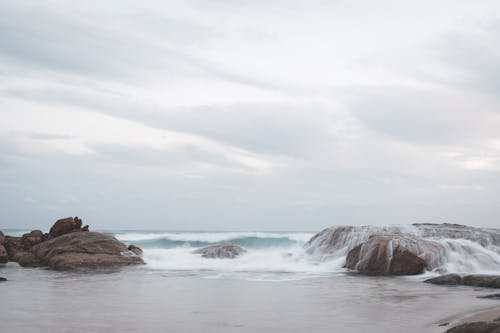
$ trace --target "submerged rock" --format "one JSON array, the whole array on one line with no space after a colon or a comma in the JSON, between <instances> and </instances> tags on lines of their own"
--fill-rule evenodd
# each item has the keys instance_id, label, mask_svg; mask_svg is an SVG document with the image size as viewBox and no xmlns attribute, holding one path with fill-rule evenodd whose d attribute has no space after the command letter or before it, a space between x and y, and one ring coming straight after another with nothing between
<instances>
[{"instance_id":1,"label":"submerged rock","mask_svg":"<svg viewBox=\"0 0 500 333\"><path fill-rule=\"evenodd\" d=\"M457 274L446 274L438 277L426 280L424 282L433 284L442 285L460 285L481 287L488 288L500 288L500 275L481 275L477 274L461 276Z\"/></svg>"},{"instance_id":2,"label":"submerged rock","mask_svg":"<svg viewBox=\"0 0 500 333\"><path fill-rule=\"evenodd\" d=\"M32 248L34 256L40 261L41 265L57 270L67 270L83 268L107 268L124 266L144 263L140 257L136 256L123 256L121 253L129 251L125 245L113 237L95 232L72 232L41 243Z\"/></svg>"},{"instance_id":3,"label":"submerged rock","mask_svg":"<svg viewBox=\"0 0 500 333\"><path fill-rule=\"evenodd\" d=\"M463 280L462 276L452 273L454 274L447 274L443 275L433 278L425 280L424 282L427 283L439 285L463 285Z\"/></svg>"},{"instance_id":4,"label":"submerged rock","mask_svg":"<svg viewBox=\"0 0 500 333\"><path fill-rule=\"evenodd\" d=\"M246 252L245 249L237 245L229 243L222 244L218 244L205 247L194 251L193 253L200 254L205 258L227 258L231 259L236 257Z\"/></svg>"},{"instance_id":5,"label":"submerged rock","mask_svg":"<svg viewBox=\"0 0 500 333\"><path fill-rule=\"evenodd\" d=\"M7 279L3 277L0 277L0 282L4 282L8 280Z\"/></svg>"},{"instance_id":6,"label":"submerged rock","mask_svg":"<svg viewBox=\"0 0 500 333\"><path fill-rule=\"evenodd\" d=\"M493 321L489 321L466 323L449 329L445 333L500 333L500 318L498 318Z\"/></svg>"}]
</instances>

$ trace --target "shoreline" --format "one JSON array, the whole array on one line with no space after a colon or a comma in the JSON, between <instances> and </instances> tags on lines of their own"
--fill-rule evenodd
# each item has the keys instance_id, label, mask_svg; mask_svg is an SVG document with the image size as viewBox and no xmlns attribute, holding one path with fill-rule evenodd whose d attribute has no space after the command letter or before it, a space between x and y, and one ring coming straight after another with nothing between
<instances>
[{"instance_id":1,"label":"shoreline","mask_svg":"<svg viewBox=\"0 0 500 333\"><path fill-rule=\"evenodd\" d=\"M492 321L500 317L500 304L489 307L471 312L466 312L447 317L433 324L443 329L442 333L450 329L461 325L476 322L487 322ZM449 323L446 325L442 324Z\"/></svg>"}]
</instances>

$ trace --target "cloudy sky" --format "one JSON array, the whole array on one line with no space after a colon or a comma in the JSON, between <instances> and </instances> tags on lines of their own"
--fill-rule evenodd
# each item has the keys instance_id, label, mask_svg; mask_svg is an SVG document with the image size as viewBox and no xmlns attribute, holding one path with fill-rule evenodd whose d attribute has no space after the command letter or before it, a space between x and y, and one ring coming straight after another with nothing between
<instances>
[{"instance_id":1,"label":"cloudy sky","mask_svg":"<svg viewBox=\"0 0 500 333\"><path fill-rule=\"evenodd\" d=\"M389 1L299 0L69 1L0 1L0 226L4 228L48 227L59 217L79 215L92 227L102 229L277 230L315 230L338 224L403 224L417 222L447 222L483 226L500 226L500 1L494 0Z\"/></svg>"}]
</instances>

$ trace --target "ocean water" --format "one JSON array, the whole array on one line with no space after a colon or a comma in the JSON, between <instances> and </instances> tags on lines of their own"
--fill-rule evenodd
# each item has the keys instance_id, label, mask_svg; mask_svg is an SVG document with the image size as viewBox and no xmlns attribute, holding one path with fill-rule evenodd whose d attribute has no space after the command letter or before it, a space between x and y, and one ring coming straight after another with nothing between
<instances>
[{"instance_id":1,"label":"ocean water","mask_svg":"<svg viewBox=\"0 0 500 333\"><path fill-rule=\"evenodd\" d=\"M430 285L422 282L425 278L445 272L465 271L469 273L500 272L500 256L496 247L461 239L443 239L449 248L444 262L435 270L415 277L364 277L344 270L345 252L339 251L326 257L314 253L303 246L315 233L269 232L107 232L127 244L134 244L143 248L146 265L94 272L55 272L44 269L21 268L15 262L0 267L0 275L9 278L8 282L0 283L0 331L11 332L348 332L444 332L446 328L437 325L455 320L466 314L500 305L498 301L476 298L495 291L466 287L447 287ZM235 259L208 259L192 252L199 247L223 242L233 242L247 249L247 253Z\"/></svg>"}]
</instances>

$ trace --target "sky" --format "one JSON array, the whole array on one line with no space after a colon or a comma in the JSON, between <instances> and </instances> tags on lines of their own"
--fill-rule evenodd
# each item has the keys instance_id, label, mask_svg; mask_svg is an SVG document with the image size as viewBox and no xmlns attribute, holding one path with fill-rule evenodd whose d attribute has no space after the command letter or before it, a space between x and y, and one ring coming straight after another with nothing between
<instances>
[{"instance_id":1,"label":"sky","mask_svg":"<svg viewBox=\"0 0 500 333\"><path fill-rule=\"evenodd\" d=\"M405 224L418 222L451 223L500 228L500 2L496 0L389 1L299 0L70 1L0 1L0 228L49 228L57 218L77 215L95 229L213 230L317 230L334 225Z\"/></svg>"}]
</instances>

